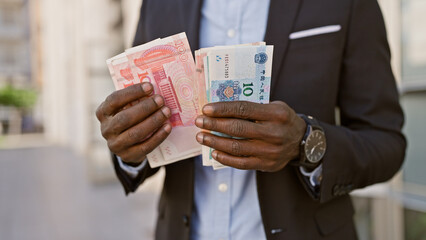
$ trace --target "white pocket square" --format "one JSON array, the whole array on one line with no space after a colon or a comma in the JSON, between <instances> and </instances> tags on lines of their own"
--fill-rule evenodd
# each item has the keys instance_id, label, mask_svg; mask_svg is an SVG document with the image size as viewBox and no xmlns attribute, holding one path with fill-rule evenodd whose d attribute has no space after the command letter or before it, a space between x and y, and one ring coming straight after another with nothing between
<instances>
[{"instance_id":1,"label":"white pocket square","mask_svg":"<svg viewBox=\"0 0 426 240\"><path fill-rule=\"evenodd\" d=\"M290 34L289 39L293 39L291 40L302 38L318 35L323 34L337 32L341 30L341 25L329 25L327 26L319 27L306 30L298 31L299 32L294 32Z\"/></svg>"}]
</instances>

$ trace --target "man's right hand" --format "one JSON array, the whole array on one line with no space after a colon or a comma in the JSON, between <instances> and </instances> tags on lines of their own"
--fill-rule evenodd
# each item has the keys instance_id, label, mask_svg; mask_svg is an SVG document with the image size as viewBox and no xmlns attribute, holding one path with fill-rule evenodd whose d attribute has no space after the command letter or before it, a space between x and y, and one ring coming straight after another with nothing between
<instances>
[{"instance_id":1,"label":"man's right hand","mask_svg":"<svg viewBox=\"0 0 426 240\"><path fill-rule=\"evenodd\" d=\"M170 109L164 105L164 99L159 95L152 95L153 86L149 83L143 83L134 85L121 90L116 91L108 96L104 102L97 108L96 115L101 124L101 131L103 136L107 141L109 149L126 163L132 165L139 164L145 159L147 154L154 150L170 133L172 129L171 124L167 121L171 114Z\"/></svg>"}]
</instances>

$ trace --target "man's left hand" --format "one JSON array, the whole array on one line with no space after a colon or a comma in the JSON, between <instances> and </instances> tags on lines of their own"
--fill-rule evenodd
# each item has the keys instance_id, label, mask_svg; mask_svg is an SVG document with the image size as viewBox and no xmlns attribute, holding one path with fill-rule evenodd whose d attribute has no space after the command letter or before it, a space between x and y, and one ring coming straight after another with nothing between
<instances>
[{"instance_id":1,"label":"man's left hand","mask_svg":"<svg viewBox=\"0 0 426 240\"><path fill-rule=\"evenodd\" d=\"M203 107L203 115L196 118L196 126L203 129L222 133L242 139L229 138L217 136L207 132L199 132L196 137L198 142L204 145L216 149L211 153L214 159L225 165L240 169L251 169L269 172L279 171L286 166L288 162L298 157L300 144L306 129L306 123L286 103L279 101L272 102L269 104L262 104L240 101L226 102L212 103L208 104Z\"/></svg>"}]
</instances>

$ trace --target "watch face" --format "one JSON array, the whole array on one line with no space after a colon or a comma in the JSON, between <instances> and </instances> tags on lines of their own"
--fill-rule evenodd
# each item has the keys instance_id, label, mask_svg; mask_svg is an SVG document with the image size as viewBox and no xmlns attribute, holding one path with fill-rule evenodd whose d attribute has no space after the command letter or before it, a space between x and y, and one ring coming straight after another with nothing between
<instances>
[{"instance_id":1,"label":"watch face","mask_svg":"<svg viewBox=\"0 0 426 240\"><path fill-rule=\"evenodd\" d=\"M309 135L306 140L305 147L305 155L308 161L312 163L316 163L320 161L324 155L326 150L326 141L325 136L323 132L319 130L314 130Z\"/></svg>"}]
</instances>

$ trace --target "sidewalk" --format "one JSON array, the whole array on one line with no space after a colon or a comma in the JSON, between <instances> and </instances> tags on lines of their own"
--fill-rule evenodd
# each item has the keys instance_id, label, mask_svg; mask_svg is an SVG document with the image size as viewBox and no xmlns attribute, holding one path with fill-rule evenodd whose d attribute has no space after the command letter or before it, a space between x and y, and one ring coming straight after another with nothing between
<instances>
[{"instance_id":1,"label":"sidewalk","mask_svg":"<svg viewBox=\"0 0 426 240\"><path fill-rule=\"evenodd\" d=\"M118 183L98 185L92 184L89 180L85 160L77 156L66 148L47 146L46 147L0 150L0 239L17 240L44 240L49 239L114 240L118 239L135 240L148 240L153 238L158 191L152 191L149 187L127 197Z\"/></svg>"}]
</instances>

